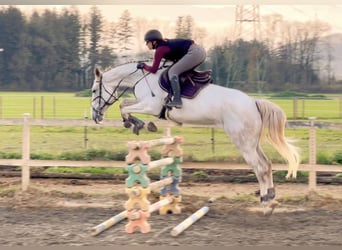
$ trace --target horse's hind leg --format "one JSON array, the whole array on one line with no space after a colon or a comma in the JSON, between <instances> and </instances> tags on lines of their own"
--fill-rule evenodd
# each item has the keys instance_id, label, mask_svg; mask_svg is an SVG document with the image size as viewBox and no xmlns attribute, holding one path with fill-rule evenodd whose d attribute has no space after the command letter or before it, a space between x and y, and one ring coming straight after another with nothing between
<instances>
[{"instance_id":1,"label":"horse's hind leg","mask_svg":"<svg viewBox=\"0 0 342 250\"><path fill-rule=\"evenodd\" d=\"M256 151L258 155L259 161L261 165L266 166L261 168L256 168L257 170L255 171L259 181L259 183L265 183L266 187L266 193L260 195L260 199L262 204L264 208L264 214L267 215L272 215L274 208L278 205L278 201L274 200L275 196L275 190L273 180L272 165L260 147L260 145L258 145L256 149Z\"/></svg>"},{"instance_id":2,"label":"horse's hind leg","mask_svg":"<svg viewBox=\"0 0 342 250\"><path fill-rule=\"evenodd\" d=\"M273 183L273 179L271 162L268 160L262 150L257 146L256 150L252 150L248 152L243 153L244 158L249 165L253 167L254 172L256 175L260 188L260 201L264 209L264 215L270 215L278 203L274 200L275 196L275 189Z\"/></svg>"},{"instance_id":3,"label":"horse's hind leg","mask_svg":"<svg viewBox=\"0 0 342 250\"><path fill-rule=\"evenodd\" d=\"M257 178L260 188L260 198L261 202L264 202L268 200L268 195L267 197L269 184L270 182L268 176L268 170L269 166L263 161L260 158L256 150L252 150L247 152L243 152L243 156L247 163L249 165L252 167L255 174Z\"/></svg>"},{"instance_id":4,"label":"horse's hind leg","mask_svg":"<svg viewBox=\"0 0 342 250\"><path fill-rule=\"evenodd\" d=\"M262 200L266 200L267 201L271 200L275 198L275 190L273 180L272 167L272 163L268 160L266 156L260 147L260 145L258 145L256 149L256 150L261 162L263 162L264 165L267 166L264 174L266 176L265 180L266 179L267 192L266 197L261 197Z\"/></svg>"}]
</instances>

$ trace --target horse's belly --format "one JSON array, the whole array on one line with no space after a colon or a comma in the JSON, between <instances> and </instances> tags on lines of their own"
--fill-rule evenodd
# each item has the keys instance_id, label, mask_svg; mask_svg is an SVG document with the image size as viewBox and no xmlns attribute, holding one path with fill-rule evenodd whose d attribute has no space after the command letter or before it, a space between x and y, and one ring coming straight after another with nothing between
<instances>
[{"instance_id":1,"label":"horse's belly","mask_svg":"<svg viewBox=\"0 0 342 250\"><path fill-rule=\"evenodd\" d=\"M183 107L179 109L170 110L169 115L170 119L186 124L207 125L212 125L218 127L222 127L224 122L228 120L236 120L238 116L241 119L250 112L257 113L256 106L254 100L244 93L238 90L230 89L215 85L211 85L202 90L200 94L195 99L183 99ZM249 117L252 119L255 117Z\"/></svg>"}]
</instances>

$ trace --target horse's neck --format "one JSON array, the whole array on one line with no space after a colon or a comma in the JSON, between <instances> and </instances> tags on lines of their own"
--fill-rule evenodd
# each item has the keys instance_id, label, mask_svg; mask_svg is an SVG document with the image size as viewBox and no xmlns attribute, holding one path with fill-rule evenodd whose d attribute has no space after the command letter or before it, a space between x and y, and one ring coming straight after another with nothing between
<instances>
[{"instance_id":1,"label":"horse's neck","mask_svg":"<svg viewBox=\"0 0 342 250\"><path fill-rule=\"evenodd\" d=\"M132 80L131 74L136 70L136 66L131 64L126 64L114 68L108 71L107 71L103 74L103 78L104 82L107 82L117 84L120 82L120 85L123 86L128 86L131 84L133 84L131 80Z\"/></svg>"},{"instance_id":2,"label":"horse's neck","mask_svg":"<svg viewBox=\"0 0 342 250\"><path fill-rule=\"evenodd\" d=\"M141 81L150 82L149 84L153 85L156 84L158 85L158 81L161 74L166 68L159 69L156 73L149 73L146 71L136 70L136 63L130 63L128 64L122 65L105 72L103 80L106 82L116 84L120 84L121 87L134 87L137 83Z\"/></svg>"}]
</instances>

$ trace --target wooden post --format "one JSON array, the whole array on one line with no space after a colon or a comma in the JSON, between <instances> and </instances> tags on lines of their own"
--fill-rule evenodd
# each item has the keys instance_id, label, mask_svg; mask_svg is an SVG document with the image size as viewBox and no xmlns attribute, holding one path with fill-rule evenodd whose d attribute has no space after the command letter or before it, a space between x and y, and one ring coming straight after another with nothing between
<instances>
[{"instance_id":1,"label":"wooden post","mask_svg":"<svg viewBox=\"0 0 342 250\"><path fill-rule=\"evenodd\" d=\"M339 117L342 118L342 97L340 97L339 100Z\"/></svg>"},{"instance_id":2,"label":"wooden post","mask_svg":"<svg viewBox=\"0 0 342 250\"><path fill-rule=\"evenodd\" d=\"M309 141L309 163L310 167L309 176L309 190L315 190L316 188L316 172L315 168L316 162L316 138L314 122L316 118L315 117L311 117L309 118L310 122Z\"/></svg>"},{"instance_id":3,"label":"wooden post","mask_svg":"<svg viewBox=\"0 0 342 250\"><path fill-rule=\"evenodd\" d=\"M3 112L2 111L3 107L2 102L2 98L0 95L0 119L2 119L2 114Z\"/></svg>"},{"instance_id":4,"label":"wooden post","mask_svg":"<svg viewBox=\"0 0 342 250\"><path fill-rule=\"evenodd\" d=\"M25 113L23 116L23 132L22 151L22 190L25 191L27 190L29 185L30 179L30 168L29 164L30 156L30 131L28 119L29 117L29 113Z\"/></svg>"},{"instance_id":5,"label":"wooden post","mask_svg":"<svg viewBox=\"0 0 342 250\"><path fill-rule=\"evenodd\" d=\"M56 119L56 98L57 97L53 96L53 118Z\"/></svg>"},{"instance_id":6,"label":"wooden post","mask_svg":"<svg viewBox=\"0 0 342 250\"><path fill-rule=\"evenodd\" d=\"M44 119L44 96L41 96L41 119Z\"/></svg>"},{"instance_id":7,"label":"wooden post","mask_svg":"<svg viewBox=\"0 0 342 250\"><path fill-rule=\"evenodd\" d=\"M33 97L33 111L32 109L33 115L34 120L36 117L36 104L37 100L36 102L36 97Z\"/></svg>"},{"instance_id":8,"label":"wooden post","mask_svg":"<svg viewBox=\"0 0 342 250\"><path fill-rule=\"evenodd\" d=\"M299 99L295 98L293 100L293 119L297 119L298 105L298 100Z\"/></svg>"}]
</instances>

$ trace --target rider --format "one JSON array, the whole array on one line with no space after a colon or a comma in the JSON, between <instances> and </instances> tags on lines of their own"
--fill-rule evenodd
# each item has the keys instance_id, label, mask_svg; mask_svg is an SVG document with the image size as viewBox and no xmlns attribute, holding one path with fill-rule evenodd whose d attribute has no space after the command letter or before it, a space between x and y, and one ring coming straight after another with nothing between
<instances>
[{"instance_id":1,"label":"rider","mask_svg":"<svg viewBox=\"0 0 342 250\"><path fill-rule=\"evenodd\" d=\"M180 108L182 107L182 103L180 95L180 90L179 75L184 72L193 69L203 63L206 57L206 53L205 49L201 46L197 44L192 40L188 39L164 39L160 31L155 29L152 29L146 32L145 37L146 46L151 50L155 50L154 58L152 66L147 65L144 63L139 63L137 66L138 69L143 69L149 72L153 73L157 72L160 63L162 58L173 61L174 63L170 69L169 68L168 76L170 80L173 93L173 99L171 103L166 105L170 107Z\"/></svg>"}]
</instances>

